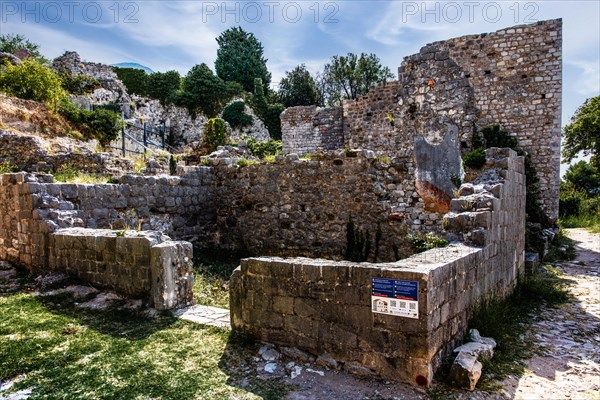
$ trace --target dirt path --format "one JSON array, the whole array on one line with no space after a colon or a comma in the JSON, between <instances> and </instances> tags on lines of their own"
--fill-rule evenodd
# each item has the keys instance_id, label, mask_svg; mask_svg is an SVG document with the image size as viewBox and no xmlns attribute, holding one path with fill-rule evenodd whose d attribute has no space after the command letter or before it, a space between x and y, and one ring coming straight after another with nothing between
<instances>
[{"instance_id":1,"label":"dirt path","mask_svg":"<svg viewBox=\"0 0 600 400\"><path fill-rule=\"evenodd\" d=\"M545 309L533 325L530 333L539 345L543 346L543 351L528 361L528 373L519 378L509 378L504 383L506 397L513 399L600 399L600 234L594 234L582 229L568 229L566 234L576 242L577 259L572 262L563 263L557 266L571 282L569 289L574 296L574 300L556 309Z\"/></svg>"}]
</instances>

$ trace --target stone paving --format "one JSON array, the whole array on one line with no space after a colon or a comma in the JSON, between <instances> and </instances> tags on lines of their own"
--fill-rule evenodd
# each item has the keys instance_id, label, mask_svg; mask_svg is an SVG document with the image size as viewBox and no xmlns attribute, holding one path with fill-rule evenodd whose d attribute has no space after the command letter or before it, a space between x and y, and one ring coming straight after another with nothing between
<instances>
[{"instance_id":1,"label":"stone paving","mask_svg":"<svg viewBox=\"0 0 600 400\"><path fill-rule=\"evenodd\" d=\"M184 320L207 325L215 326L220 328L231 329L230 322L230 317L229 310L215 307L199 305L195 305L190 307L179 309L173 312L173 315Z\"/></svg>"}]
</instances>

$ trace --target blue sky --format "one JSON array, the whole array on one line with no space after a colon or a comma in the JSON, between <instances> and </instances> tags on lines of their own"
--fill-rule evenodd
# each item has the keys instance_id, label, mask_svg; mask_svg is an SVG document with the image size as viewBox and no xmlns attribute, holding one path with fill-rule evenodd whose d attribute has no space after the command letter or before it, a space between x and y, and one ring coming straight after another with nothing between
<instances>
[{"instance_id":1,"label":"blue sky","mask_svg":"<svg viewBox=\"0 0 600 400\"><path fill-rule=\"evenodd\" d=\"M263 44L274 84L278 82L285 72L302 63L315 73L331 56L355 52L375 52L394 72L404 57L414 53L429 42L463 35L494 31L508 26L563 17L563 125L585 99L600 94L600 1L588 1L396 1L358 0L328 1L305 0L287 1L157 1L104 1L0 0L0 33L19 33L40 44L42 52L50 59L67 50L77 50L85 60L110 64L127 61L137 62L158 71L174 69L184 74L194 65L204 62L213 68L217 49L216 36L229 27L239 25L253 33Z\"/></svg>"}]
</instances>

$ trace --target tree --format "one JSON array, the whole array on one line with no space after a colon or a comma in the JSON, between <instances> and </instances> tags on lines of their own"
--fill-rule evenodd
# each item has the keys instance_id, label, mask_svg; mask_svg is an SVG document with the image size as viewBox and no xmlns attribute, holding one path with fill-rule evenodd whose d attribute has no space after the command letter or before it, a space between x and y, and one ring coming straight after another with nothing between
<instances>
[{"instance_id":1,"label":"tree","mask_svg":"<svg viewBox=\"0 0 600 400\"><path fill-rule=\"evenodd\" d=\"M199 65L195 65L188 73L185 78L183 84L183 91L179 96L178 103L187 107L191 114L194 115L200 110L206 117L213 117L217 115L229 98L229 93L228 88L220 78L214 75L213 71L204 63Z\"/></svg>"},{"instance_id":2,"label":"tree","mask_svg":"<svg viewBox=\"0 0 600 400\"><path fill-rule=\"evenodd\" d=\"M585 101L583 105L579 107L575 113L571 118L571 123L564 127L563 134L565 140L563 142L563 157L566 162L570 162L580 153L592 156L590 163L600 170L600 159L599 155L600 149L600 95Z\"/></svg>"},{"instance_id":3,"label":"tree","mask_svg":"<svg viewBox=\"0 0 600 400\"><path fill-rule=\"evenodd\" d=\"M18 65L7 65L0 69L0 89L15 97L46 103L51 109L56 110L60 104L68 100L67 93L62 87L62 81L60 76L55 70L43 65L32 59L26 59Z\"/></svg>"},{"instance_id":4,"label":"tree","mask_svg":"<svg viewBox=\"0 0 600 400\"><path fill-rule=\"evenodd\" d=\"M298 66L290 72L286 72L286 76L281 81L279 87L278 95L285 107L299 106L314 105L318 103L319 97L315 81L304 64Z\"/></svg>"},{"instance_id":5,"label":"tree","mask_svg":"<svg viewBox=\"0 0 600 400\"><path fill-rule=\"evenodd\" d=\"M260 78L255 78L255 89L251 101L253 110L255 111L257 115L265 124L269 132L270 137L275 140L281 140L282 136L280 114L284 111L285 107L280 103L275 102L271 103L268 99L264 92L264 86Z\"/></svg>"},{"instance_id":6,"label":"tree","mask_svg":"<svg viewBox=\"0 0 600 400\"><path fill-rule=\"evenodd\" d=\"M600 194L600 171L592 165L584 161L579 161L579 162L570 166L566 172L563 179L567 184L567 186L571 186L575 191L584 192L589 195L592 196Z\"/></svg>"},{"instance_id":7,"label":"tree","mask_svg":"<svg viewBox=\"0 0 600 400\"><path fill-rule=\"evenodd\" d=\"M43 57L39 51L39 45L31 42L22 35L18 34L7 34L5 35L0 35L0 52L8 53L13 54L19 50L23 49L27 50L33 59L41 63L45 63L49 61L44 57Z\"/></svg>"},{"instance_id":8,"label":"tree","mask_svg":"<svg viewBox=\"0 0 600 400\"><path fill-rule=\"evenodd\" d=\"M216 39L219 46L215 63L215 69L218 77L227 82L239 82L247 92L253 92L254 88L254 78L260 78L267 89L271 79L271 75L268 71L266 65L267 60L263 56L263 49L262 45L253 34L245 31L240 27L234 27L225 31Z\"/></svg>"},{"instance_id":9,"label":"tree","mask_svg":"<svg viewBox=\"0 0 600 400\"><path fill-rule=\"evenodd\" d=\"M141 96L148 96L148 91L149 75L142 69L137 68L133 68L113 67L113 69L117 75L118 79L122 81L126 88L129 94L135 94Z\"/></svg>"},{"instance_id":10,"label":"tree","mask_svg":"<svg viewBox=\"0 0 600 400\"><path fill-rule=\"evenodd\" d=\"M160 100L163 105L174 102L175 98L175 95L180 88L181 84L181 77L177 71L172 70L164 73L160 72L157 72L150 74L148 80L147 93L149 97Z\"/></svg>"},{"instance_id":11,"label":"tree","mask_svg":"<svg viewBox=\"0 0 600 400\"><path fill-rule=\"evenodd\" d=\"M373 87L377 84L393 78L393 75L388 67L383 67L378 57L374 54L369 54L361 53L360 57L352 53L348 53L347 56L336 56L332 57L330 63L326 64L323 73L326 84L326 95L328 104L333 105L339 105L345 99L355 99L360 96L364 95Z\"/></svg>"}]
</instances>

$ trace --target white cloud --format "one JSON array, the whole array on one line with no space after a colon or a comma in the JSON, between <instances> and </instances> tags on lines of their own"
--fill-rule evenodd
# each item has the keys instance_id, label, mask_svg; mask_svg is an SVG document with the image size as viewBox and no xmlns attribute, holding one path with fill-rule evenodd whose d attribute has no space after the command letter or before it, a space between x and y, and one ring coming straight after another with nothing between
<instances>
[{"instance_id":1,"label":"white cloud","mask_svg":"<svg viewBox=\"0 0 600 400\"><path fill-rule=\"evenodd\" d=\"M52 59L62 54L66 51L77 51L84 60L107 63L108 64L117 62L127 57L127 52L114 46L105 45L100 42L81 39L63 31L39 24L23 24L7 21L3 27L2 33L7 33L22 34L34 43L40 44L40 50L42 54L51 59ZM60 28L57 24L55 28Z\"/></svg>"},{"instance_id":2,"label":"white cloud","mask_svg":"<svg viewBox=\"0 0 600 400\"><path fill-rule=\"evenodd\" d=\"M598 60L594 61L584 61L572 60L565 63L578 69L581 72L568 77L569 89L582 96L591 97L600 95L600 66Z\"/></svg>"}]
</instances>

